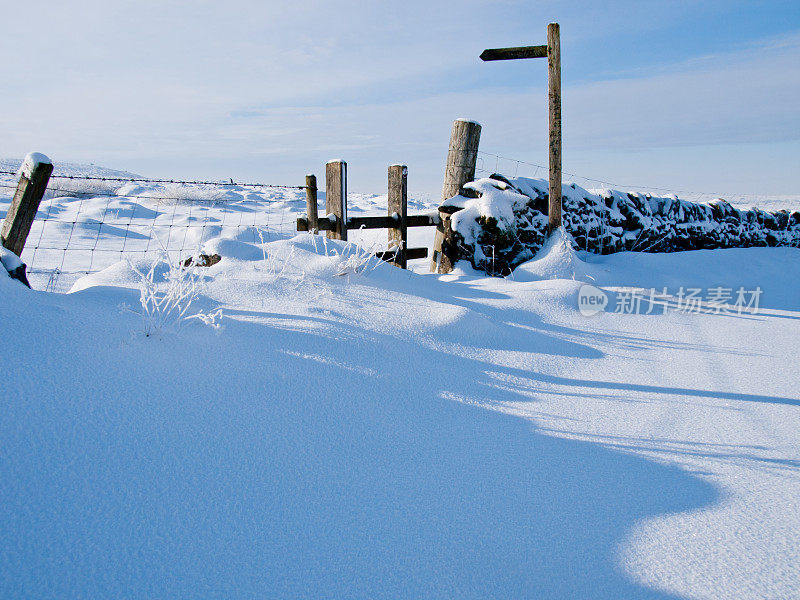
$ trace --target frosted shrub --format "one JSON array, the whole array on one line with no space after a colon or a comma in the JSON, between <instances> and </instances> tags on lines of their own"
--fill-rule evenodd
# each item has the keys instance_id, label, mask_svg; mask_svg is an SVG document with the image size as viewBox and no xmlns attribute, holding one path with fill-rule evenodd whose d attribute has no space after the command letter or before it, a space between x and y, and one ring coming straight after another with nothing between
<instances>
[{"instance_id":1,"label":"frosted shrub","mask_svg":"<svg viewBox=\"0 0 800 600\"><path fill-rule=\"evenodd\" d=\"M352 274L359 275L374 270L380 264L381 260L374 255L372 249L364 248L352 243L348 243L342 251L337 254L337 276L343 276Z\"/></svg>"},{"instance_id":2,"label":"frosted shrub","mask_svg":"<svg viewBox=\"0 0 800 600\"><path fill-rule=\"evenodd\" d=\"M62 197L73 197L77 198L103 196L114 196L122 186L119 182L114 181L96 180L70 179L62 179L56 178L49 185L45 195L46 199Z\"/></svg>"},{"instance_id":3,"label":"frosted shrub","mask_svg":"<svg viewBox=\"0 0 800 600\"><path fill-rule=\"evenodd\" d=\"M185 266L172 260L168 253L164 252L161 259L154 262L146 273L131 265L140 278L140 296L141 312L137 313L142 316L144 323L144 332L146 336L159 335L165 332L178 330L189 320L197 320L216 329L220 327L221 309L209 313L201 312L189 314L192 304L200 296L201 286L201 277L196 266L192 264ZM167 267L163 274L163 281L159 281L160 267Z\"/></svg>"},{"instance_id":4,"label":"frosted shrub","mask_svg":"<svg viewBox=\"0 0 800 600\"><path fill-rule=\"evenodd\" d=\"M360 275L371 271L377 268L383 262L374 254L381 248L376 244L372 244L366 248L352 242L348 242L343 248L329 247L327 242L327 238L323 237L323 241L326 255L335 259L336 267L335 276L356 275Z\"/></svg>"}]
</instances>

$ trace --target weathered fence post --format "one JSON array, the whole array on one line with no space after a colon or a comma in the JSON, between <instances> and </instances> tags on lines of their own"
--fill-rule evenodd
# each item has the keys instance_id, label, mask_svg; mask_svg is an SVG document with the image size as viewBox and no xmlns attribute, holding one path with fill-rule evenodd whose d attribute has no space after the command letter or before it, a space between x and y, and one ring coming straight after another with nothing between
<instances>
[{"instance_id":1,"label":"weathered fence post","mask_svg":"<svg viewBox=\"0 0 800 600\"><path fill-rule=\"evenodd\" d=\"M331 239L347 240L347 164L343 159L329 161L326 165L326 213L335 215L336 219L335 227L327 233L327 237Z\"/></svg>"},{"instance_id":2,"label":"weathered fence post","mask_svg":"<svg viewBox=\"0 0 800 600\"><path fill-rule=\"evenodd\" d=\"M457 194L463 185L474 180L481 130L480 124L474 121L463 119L457 119L453 124L448 152L442 196L442 202ZM450 221L449 214L439 212L443 222L437 229L431 261L431 272L446 273L452 270L452 257L443 260L443 244Z\"/></svg>"},{"instance_id":3,"label":"weathered fence post","mask_svg":"<svg viewBox=\"0 0 800 600\"><path fill-rule=\"evenodd\" d=\"M312 174L306 175L306 196L308 227L308 231L317 234L319 230L318 222L317 189L317 183L316 176Z\"/></svg>"},{"instance_id":4,"label":"weathered fence post","mask_svg":"<svg viewBox=\"0 0 800 600\"><path fill-rule=\"evenodd\" d=\"M392 264L403 269L407 268L407 178L408 171L407 166L396 164L388 167L388 213L391 218L395 214L399 219L396 227L388 228L389 249L397 252Z\"/></svg>"},{"instance_id":5,"label":"weathered fence post","mask_svg":"<svg viewBox=\"0 0 800 600\"><path fill-rule=\"evenodd\" d=\"M550 23L547 28L548 81L549 95L549 220L548 229L551 234L562 225L562 204L561 197L562 175L561 106L561 76L560 53L560 29L558 23Z\"/></svg>"},{"instance_id":6,"label":"weathered fence post","mask_svg":"<svg viewBox=\"0 0 800 600\"><path fill-rule=\"evenodd\" d=\"M20 257L47 186L53 167L52 163L48 157L39 153L29 153L23 163L17 188L0 231L0 238L3 246Z\"/></svg>"}]
</instances>

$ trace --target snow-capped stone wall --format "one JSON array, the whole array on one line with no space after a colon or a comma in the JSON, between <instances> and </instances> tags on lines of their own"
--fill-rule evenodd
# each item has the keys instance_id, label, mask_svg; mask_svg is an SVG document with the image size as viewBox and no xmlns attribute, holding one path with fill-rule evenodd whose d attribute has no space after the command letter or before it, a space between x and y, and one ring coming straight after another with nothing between
<instances>
[{"instance_id":1,"label":"snow-capped stone wall","mask_svg":"<svg viewBox=\"0 0 800 600\"><path fill-rule=\"evenodd\" d=\"M707 204L689 202L673 196L659 197L607 189L590 191L573 184L562 187L563 225L572 236L575 249L602 254L624 251L658 252L756 246L800 246L800 211L767 212L758 209L738 210L722 199ZM548 218L548 180L523 178L507 179L499 174L465 184L462 194L445 201L442 206L449 212L456 210L451 219L455 241L452 260L468 259L473 266L490 274L504 275L534 256L545 241Z\"/></svg>"}]
</instances>

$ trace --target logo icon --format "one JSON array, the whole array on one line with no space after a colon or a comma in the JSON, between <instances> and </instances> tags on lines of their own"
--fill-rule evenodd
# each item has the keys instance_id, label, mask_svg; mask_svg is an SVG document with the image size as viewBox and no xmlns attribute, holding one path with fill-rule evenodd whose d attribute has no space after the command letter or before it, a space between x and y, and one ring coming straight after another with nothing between
<instances>
[{"instance_id":1,"label":"logo icon","mask_svg":"<svg viewBox=\"0 0 800 600\"><path fill-rule=\"evenodd\" d=\"M593 316L604 311L609 301L608 297L604 291L591 285L582 285L579 291L578 298L578 307L581 314L588 317Z\"/></svg>"}]
</instances>

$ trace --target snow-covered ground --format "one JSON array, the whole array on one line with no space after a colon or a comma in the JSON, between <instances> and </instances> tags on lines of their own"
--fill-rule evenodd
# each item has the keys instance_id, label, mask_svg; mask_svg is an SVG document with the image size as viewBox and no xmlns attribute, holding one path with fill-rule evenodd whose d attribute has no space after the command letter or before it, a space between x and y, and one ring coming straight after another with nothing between
<instances>
[{"instance_id":1,"label":"snow-covered ground","mask_svg":"<svg viewBox=\"0 0 800 600\"><path fill-rule=\"evenodd\" d=\"M767 248L658 254L577 255L558 239L507 279L483 277L464 269L448 276L424 275L378 263L356 246L280 231L262 244L250 228L210 229L204 247L223 256L221 263L200 271L201 291L188 313L222 311L221 328L207 327L199 319L147 336L140 308L141 276L117 258L104 271L77 279L69 295L34 291L0 277L4 403L0 471L0 594L4 597L563 598L792 598L800 588L800 409L797 371L800 324L800 249ZM685 304L685 290L732 290L760 291L758 311ZM587 318L578 308L586 283L608 296L607 310ZM632 288L654 289L668 305L624 310ZM378 196L354 200L364 211L384 212ZM287 212L304 210L300 197L280 200ZM79 198L50 199L63 215ZM160 265L153 276L167 290L166 266ZM94 200L126 203L118 194ZM141 271L152 263L130 256Z\"/></svg>"},{"instance_id":2,"label":"snow-covered ground","mask_svg":"<svg viewBox=\"0 0 800 600\"><path fill-rule=\"evenodd\" d=\"M35 288L66 293L78 278L88 273L98 271L122 259L146 256L156 259L166 248L175 260L195 253L206 241L221 236L242 238L255 243L295 236L297 218L306 212L305 190L295 188L276 188L242 185L193 185L119 181L120 178L141 178L136 174L90 165L56 163L53 175L26 244L22 259L28 266L29 279ZM387 213L387 195L350 193L347 198L349 216ZM20 166L21 160L3 159L0 165L0 200L0 219L4 218L16 185L16 176L9 174ZM350 231L350 239L374 250L387 249L388 238L385 230ZM412 228L409 235L410 247L431 247L434 237L434 228ZM423 193L409 198L409 215L432 210L437 206ZM319 192L319 209L324 213L325 189ZM429 262L419 259L411 263L424 271ZM101 179L80 179L85 176Z\"/></svg>"}]
</instances>

